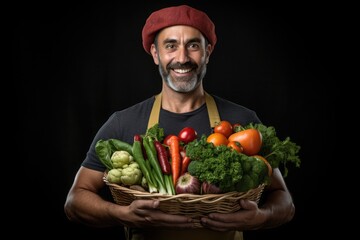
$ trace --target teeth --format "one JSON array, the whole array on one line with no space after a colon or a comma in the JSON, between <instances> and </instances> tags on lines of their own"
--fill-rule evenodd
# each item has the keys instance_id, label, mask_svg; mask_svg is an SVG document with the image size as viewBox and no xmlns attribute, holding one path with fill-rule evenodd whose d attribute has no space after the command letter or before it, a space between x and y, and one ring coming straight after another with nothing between
<instances>
[{"instance_id":1,"label":"teeth","mask_svg":"<svg viewBox=\"0 0 360 240\"><path fill-rule=\"evenodd\" d=\"M180 73L186 73L191 71L191 69L174 69L175 72Z\"/></svg>"}]
</instances>

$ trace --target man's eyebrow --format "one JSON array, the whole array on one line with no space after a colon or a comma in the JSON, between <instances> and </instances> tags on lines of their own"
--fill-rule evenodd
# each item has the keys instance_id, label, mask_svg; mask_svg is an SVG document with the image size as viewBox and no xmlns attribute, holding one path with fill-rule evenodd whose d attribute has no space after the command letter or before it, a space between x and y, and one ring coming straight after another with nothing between
<instances>
[{"instance_id":1,"label":"man's eyebrow","mask_svg":"<svg viewBox=\"0 0 360 240\"><path fill-rule=\"evenodd\" d=\"M200 44L201 40L201 39L197 37L189 39L186 41L186 44L195 42L199 42ZM166 38L168 39L165 39L164 38L163 43L174 43L179 42L175 39L171 38Z\"/></svg>"},{"instance_id":2,"label":"man's eyebrow","mask_svg":"<svg viewBox=\"0 0 360 240\"><path fill-rule=\"evenodd\" d=\"M192 42L201 42L201 39L197 37L193 38L192 38L187 41L187 43Z\"/></svg>"},{"instance_id":3,"label":"man's eyebrow","mask_svg":"<svg viewBox=\"0 0 360 240\"><path fill-rule=\"evenodd\" d=\"M163 40L163 43L175 43L178 41L175 39L171 38L167 38Z\"/></svg>"}]
</instances>

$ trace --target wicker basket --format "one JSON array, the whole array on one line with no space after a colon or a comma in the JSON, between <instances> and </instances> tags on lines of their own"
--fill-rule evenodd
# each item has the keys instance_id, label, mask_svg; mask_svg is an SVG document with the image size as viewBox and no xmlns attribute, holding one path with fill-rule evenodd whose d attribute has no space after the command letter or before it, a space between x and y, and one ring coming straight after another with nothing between
<instances>
[{"instance_id":1,"label":"wicker basket","mask_svg":"<svg viewBox=\"0 0 360 240\"><path fill-rule=\"evenodd\" d=\"M112 183L108 182L104 176L104 181L109 187L115 202L120 205L129 205L134 200L140 199L145 200L159 200L160 202L159 209L167 213L191 216L193 218L198 219L203 216L213 212L224 213L230 213L240 210L239 199L247 199L259 202L262 192L266 184L262 184L257 187L246 192L231 192L220 194L205 194L201 195L191 194L164 195L159 193L152 193L135 190Z\"/></svg>"}]
</instances>

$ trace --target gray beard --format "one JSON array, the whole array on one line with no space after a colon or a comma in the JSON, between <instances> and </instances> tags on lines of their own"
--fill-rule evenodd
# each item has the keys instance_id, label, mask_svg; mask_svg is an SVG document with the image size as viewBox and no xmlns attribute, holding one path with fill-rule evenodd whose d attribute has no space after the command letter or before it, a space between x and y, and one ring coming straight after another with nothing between
<instances>
[{"instance_id":1,"label":"gray beard","mask_svg":"<svg viewBox=\"0 0 360 240\"><path fill-rule=\"evenodd\" d=\"M192 91L198 87L202 81L206 73L206 65L201 69L201 73L197 75L193 76L190 80L188 77L183 77L177 78L175 81L162 67L160 63L159 66L159 71L162 78L164 80L168 87L177 92L187 93Z\"/></svg>"}]
</instances>

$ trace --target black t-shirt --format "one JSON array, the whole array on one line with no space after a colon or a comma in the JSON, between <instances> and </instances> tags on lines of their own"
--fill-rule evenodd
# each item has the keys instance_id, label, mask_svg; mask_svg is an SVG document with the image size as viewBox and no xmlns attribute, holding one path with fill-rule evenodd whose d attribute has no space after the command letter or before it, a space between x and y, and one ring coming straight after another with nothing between
<instances>
[{"instance_id":1,"label":"black t-shirt","mask_svg":"<svg viewBox=\"0 0 360 240\"><path fill-rule=\"evenodd\" d=\"M120 111L114 112L99 130L94 138L86 157L82 164L85 167L102 172L106 170L105 166L100 161L96 155L95 148L97 141L101 139L105 140L113 138L132 144L133 140L135 134L145 134L147 127L149 118L155 98L151 97L143 101L130 107ZM181 129L189 126L195 129L200 137L204 134L209 135L212 130L210 126L209 118L206 103L199 108L191 112L183 113L174 113L161 109L159 119L159 126L163 128L165 133L165 136L169 134L178 134ZM260 120L254 111L247 108L224 99L217 96L212 95L216 103L220 115L220 119L228 121L232 123L239 123L243 125L246 125L252 122L255 123L260 123Z\"/></svg>"}]
</instances>

